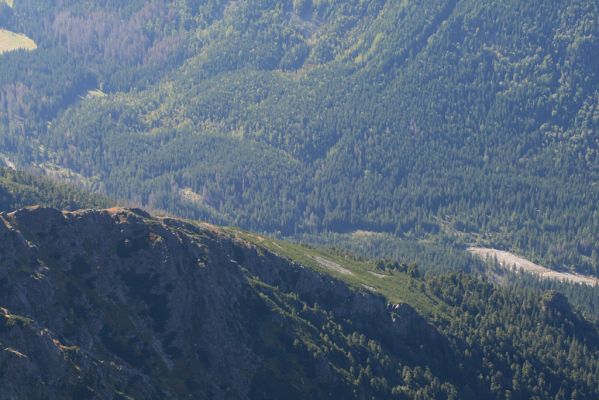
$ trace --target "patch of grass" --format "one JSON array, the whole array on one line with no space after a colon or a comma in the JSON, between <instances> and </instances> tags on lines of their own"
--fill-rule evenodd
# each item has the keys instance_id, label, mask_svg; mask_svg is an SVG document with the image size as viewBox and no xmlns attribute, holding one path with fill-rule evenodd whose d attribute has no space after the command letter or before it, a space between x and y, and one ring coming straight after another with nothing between
<instances>
[{"instance_id":1,"label":"patch of grass","mask_svg":"<svg viewBox=\"0 0 599 400\"><path fill-rule=\"evenodd\" d=\"M25 35L9 31L4 29L0 29L0 54L7 52L14 51L20 49L29 50L33 50L37 48L36 43L31 39Z\"/></svg>"},{"instance_id":2,"label":"patch of grass","mask_svg":"<svg viewBox=\"0 0 599 400\"><path fill-rule=\"evenodd\" d=\"M310 247L285 241L281 241L240 230L236 228L224 228L225 232L233 236L251 243L284 258L288 259L321 273L327 274L345 282L356 290L367 290L381 294L391 303L408 303L420 312L427 315L440 314L444 312L438 302L424 294L418 287L422 282L414 279L407 274L399 272L379 271L373 262L363 262L347 256L335 254L327 249ZM342 270L330 268L323 264L322 259L340 266Z\"/></svg>"}]
</instances>

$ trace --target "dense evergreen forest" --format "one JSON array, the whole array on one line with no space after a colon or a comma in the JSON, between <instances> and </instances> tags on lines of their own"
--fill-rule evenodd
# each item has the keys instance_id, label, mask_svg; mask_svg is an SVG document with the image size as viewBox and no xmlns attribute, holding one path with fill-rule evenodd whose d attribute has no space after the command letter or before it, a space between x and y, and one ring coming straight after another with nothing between
<instances>
[{"instance_id":1,"label":"dense evergreen forest","mask_svg":"<svg viewBox=\"0 0 599 400\"><path fill-rule=\"evenodd\" d=\"M599 275L599 31L599 5L585 0L549 1L434 0L423 2L391 0L263 0L79 1L15 0L13 6L0 5L0 26L29 35L39 46L32 52L16 51L0 56L0 151L16 164L43 172L51 165L73 172L81 184L114 197L190 217L290 235L330 231L345 232L359 229L386 232L402 238L469 241L511 250L552 267Z\"/></svg>"},{"instance_id":2,"label":"dense evergreen forest","mask_svg":"<svg viewBox=\"0 0 599 400\"><path fill-rule=\"evenodd\" d=\"M19 208L30 206L40 206L53 207L64 210L74 210L84 208L109 207L112 203L110 200L102 196L91 194L67 184L63 184L49 179L37 177L32 175L3 168L0 168L0 211L8 212L13 211Z\"/></svg>"}]
</instances>

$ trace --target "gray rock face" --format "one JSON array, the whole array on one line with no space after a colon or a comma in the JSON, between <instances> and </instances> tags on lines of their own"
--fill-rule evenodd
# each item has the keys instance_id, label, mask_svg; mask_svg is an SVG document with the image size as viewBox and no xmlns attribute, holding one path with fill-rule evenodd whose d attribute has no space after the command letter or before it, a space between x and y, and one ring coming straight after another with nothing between
<instances>
[{"instance_id":1,"label":"gray rock face","mask_svg":"<svg viewBox=\"0 0 599 400\"><path fill-rule=\"evenodd\" d=\"M292 293L304 304L317 304L327 310L329 317L339 321L351 319L355 322L352 328L389 345L392 349L409 352L412 325L434 336L434 329L406 304L388 310L383 297L353 291L343 284L227 236L218 230L166 218L154 218L140 210L112 209L100 211L61 212L53 209L34 207L0 215L0 399L49 398L121 398L126 395L144 399L185 398L241 399L255 397L256 383L263 371L275 371L266 360L272 352L286 353L282 344L295 335L287 313L276 312L268 293ZM308 363L319 373L309 377L318 388L343 386L325 358L316 357Z\"/></svg>"}]
</instances>

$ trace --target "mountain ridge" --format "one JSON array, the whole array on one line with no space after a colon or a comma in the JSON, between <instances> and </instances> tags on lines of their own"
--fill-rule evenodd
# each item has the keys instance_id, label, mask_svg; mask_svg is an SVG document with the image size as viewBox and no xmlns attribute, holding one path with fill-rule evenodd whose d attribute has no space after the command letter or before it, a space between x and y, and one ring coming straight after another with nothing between
<instances>
[{"instance_id":1,"label":"mountain ridge","mask_svg":"<svg viewBox=\"0 0 599 400\"><path fill-rule=\"evenodd\" d=\"M506 389L522 396L556 394L560 388L592 398L594 388L563 373L581 368L591 374L598 359L581 356L582 346L596 354L599 330L572 310L563 296L549 293L542 298L526 297L524 292L505 292L475 277L455 274L415 279L398 271L381 269L378 275L408 281L410 289L443 312L422 315L406 302L389 302L388 292L343 280L357 277L359 271L384 282L382 278L369 274L371 265L345 264L357 275L334 274L295 257L289 248L281 247L279 256L239 231L165 217L154 217L140 209L119 208L65 212L40 206L0 214L0 385L7 399L24 397L51 398L183 398L187 396L248 399L293 398L367 398L383 396L464 398L504 398ZM545 388L496 386L490 381L476 385L474 377L481 373L521 374L519 367L502 359L501 352L485 343L485 331L502 335L495 324L498 319L507 324L522 324L522 331L511 329L513 357L526 357L547 380ZM564 357L562 369L556 371L544 354ZM483 356L493 360L497 367L481 363ZM470 312L480 315L480 322L475 324ZM448 371L446 365L461 366Z\"/></svg>"},{"instance_id":2,"label":"mountain ridge","mask_svg":"<svg viewBox=\"0 0 599 400\"><path fill-rule=\"evenodd\" d=\"M238 258L243 252L224 243L216 243L225 247L223 253L213 253L216 258L220 259L219 265L225 272L214 271L208 274L210 282L210 296L201 293L208 289L193 277L202 271L207 272L203 259L207 256L192 244L192 236L176 233L186 231L201 235L209 231L201 231L198 226L167 218L156 220L141 210L130 210L115 208L99 211L60 212L54 209L38 207L30 207L13 212L0 214L2 243L1 249L4 266L0 302L6 306L3 310L3 318L8 321L17 321L13 326L21 327L23 336L32 338L26 334L32 326L35 333L37 323L19 314L42 316L38 319L46 321L41 331L48 333L37 336L33 343L52 347L53 342L55 361L57 352L65 354L64 350L69 348L77 354L74 359L84 363L88 361L87 367L93 369L89 364L95 359L98 363L97 355L90 361L85 358L90 354L98 354L98 348L106 347L117 354L118 365L128 365L123 369L125 380L119 376L120 367L104 373L116 381L98 379L97 387L91 384L79 388L92 397L112 398L114 394L106 391L110 384L120 386L125 393L128 386L126 379L137 381L142 385L147 384L147 390L135 384L130 390L139 391L137 395L146 398L177 397L177 395L161 389L170 385L155 383L163 380L155 376L151 379L139 371L148 362L158 362L165 365L159 370L173 379L183 379L181 375L187 376L171 359L178 355L189 353L191 349L177 349L178 346L190 346L200 339L179 338L194 327L183 322L209 319L203 325L202 335L208 336L202 341L202 346L207 346L203 353L197 350L200 361L196 360L195 367L212 376L202 378L203 383L187 383L188 389L202 397L213 391L217 397L224 396L222 389L215 387L213 380L227 383L235 398L246 398L250 389L250 381L242 378L256 369L252 366L259 361L237 341L248 342L247 333L241 330L234 332L234 340L229 337L229 344L221 342L230 334L218 315L223 314L228 315L237 307L244 308L243 299L249 294L242 295L242 276L237 276L229 270L238 266L232 255L227 255L228 251L236 250ZM343 315L351 315L357 319L358 326L369 331L366 321L371 319L373 311L382 316L386 313L385 302L370 295L352 295L341 285L332 285L316 275L303 273L296 266L293 271L276 272L275 270L261 274L262 285L289 285L286 275L298 275L293 289L301 293L313 293L315 300L321 298L317 293L323 285L329 287L329 296L339 297L335 290L340 291L342 298L349 296L345 301L337 302L329 299L331 306ZM145 319L161 339L153 344L149 341L146 350L152 354L149 359L135 349L140 343L134 343L132 350L128 350L118 341L123 339L111 331L107 331L115 321L100 329L100 339L91 331L72 325L79 318L85 319L78 308L92 306L91 315L102 314L104 306L121 318L125 318L124 324L129 318L135 327ZM137 253L148 251L148 247L161 246L165 249L164 242L168 242L167 258L173 257L180 260L163 260L158 271L154 265L143 265L127 264L127 260L136 258ZM116 260L124 260L122 264L131 266L134 270L109 272L105 270L95 273L98 267L92 261L98 252L103 259L103 254L113 253ZM30 253L32 265L21 265L30 276L30 283L25 283L25 287L21 288L22 281L7 280L6 269L7 263L9 278L16 265L11 270L10 261L13 256L17 259L26 257ZM70 237L67 241L74 248L86 247L93 252L84 257L76 252L71 254L63 249L58 254L55 249L62 248L62 244L56 243L55 235L62 235L66 232L65 225L71 225L77 236ZM31 348L29 341L22 343L17 340L18 346L11 344L4 353L4 362L15 356L23 361L32 355L22 347ZM26 394L44 397L40 392L20 392L11 382L21 382L28 377L34 379L31 371L18 379L18 375L11 375L14 380L2 379L3 385L7 385L5 393L13 393L18 397ZM116 290L120 278L127 282L126 289L120 289L130 292L132 296L129 304L123 303L120 310L111 304L110 297L116 299L125 295ZM102 250L97 247L90 247L90 234L86 229L105 234L112 250ZM49 303L43 293L51 296L52 291L61 291L60 286L66 286L72 294L62 293L68 296L68 303L64 303L65 299L56 304ZM210 369L206 370L206 365L202 366L201 357L212 359L214 349L220 347L227 352L209 362ZM410 315L411 323L418 324L417 314L409 309L397 309L395 315ZM141 298L147 303L147 309L142 308L135 314L129 314L126 310L136 307ZM70 336L70 343L76 342L77 346L63 344L52 332L62 332L61 336ZM189 305L185 299L191 297L201 301L186 311L183 306ZM188 271L184 280L171 277L182 268ZM110 235L103 229L113 224L112 220L118 229ZM60 313L61 307L71 308L71 315ZM238 317L254 319L259 317L251 313ZM404 328L395 331L406 336L405 323L400 323ZM60 272L52 264L68 266ZM66 381L67 387L77 382L74 376L69 376L74 382ZM194 262L190 265L181 264L182 259ZM146 219L153 222L150 227L141 221ZM192 293L189 285L191 281L196 281ZM181 321L182 325L175 328L169 325L180 324L174 321ZM345 304L349 309L344 312L340 304ZM48 281L53 281L54 289L47 285ZM94 298L93 292L98 292L101 298ZM261 265L268 265L263 255ZM36 364L42 365L48 361L43 359ZM52 316L53 310L58 310L58 316ZM175 309L168 310L164 308L167 304ZM200 318L196 316L192 318L198 312L204 315ZM102 373L100 368L92 377ZM245 301L258 301L251 297ZM49 397L56 398L58 391ZM37 372L43 377L47 377L45 373ZM92 346L94 339L100 342ZM191 389L197 385L200 391ZM94 281L90 281L90 276L95 276ZM4 336L1 341L7 346ZM15 247L12 253L10 243ZM197 271L192 274L190 267ZM171 296L179 300L167 299ZM104 288L94 290L95 286ZM61 262L56 264L55 257ZM355 301L346 302L354 297ZM224 356L224 360L216 361ZM259 390L267 391L266 387ZM58 367L58 371L65 369ZM298 388L292 390L297 393ZM52 236L47 238L49 232Z\"/></svg>"}]
</instances>

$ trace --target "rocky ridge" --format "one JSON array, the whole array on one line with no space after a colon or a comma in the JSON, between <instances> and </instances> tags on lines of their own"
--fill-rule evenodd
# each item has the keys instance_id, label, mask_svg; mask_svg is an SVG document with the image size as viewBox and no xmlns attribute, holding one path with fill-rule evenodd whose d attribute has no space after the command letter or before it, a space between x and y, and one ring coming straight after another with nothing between
<instances>
[{"instance_id":1,"label":"rocky ridge","mask_svg":"<svg viewBox=\"0 0 599 400\"><path fill-rule=\"evenodd\" d=\"M442 336L407 304L388 306L382 296L350 289L347 285L229 235L217 227L167 218L156 218L139 209L85 210L65 213L51 208L31 207L0 215L0 399L40 398L178 398L275 398L283 394L290 398L355 396L339 366L344 360L333 360L309 347L332 324L349 333L354 332L378 343L390 354L410 360L427 353L452 357L444 348Z\"/></svg>"}]
</instances>

